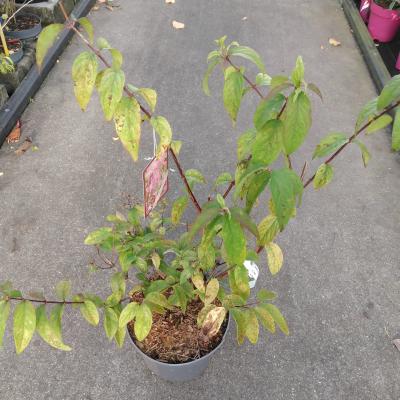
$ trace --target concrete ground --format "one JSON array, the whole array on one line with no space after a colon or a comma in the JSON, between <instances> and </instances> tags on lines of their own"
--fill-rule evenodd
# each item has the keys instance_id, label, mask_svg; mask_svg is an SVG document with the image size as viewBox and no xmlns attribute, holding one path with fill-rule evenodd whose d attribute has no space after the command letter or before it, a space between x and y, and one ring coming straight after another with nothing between
<instances>
[{"instance_id":1,"label":"concrete ground","mask_svg":"<svg viewBox=\"0 0 400 400\"><path fill-rule=\"evenodd\" d=\"M329 187L317 193L308 188L298 215L278 241L285 253L285 266L277 277L271 278L262 259L262 276L257 284L279 292L278 304L288 319L291 336L262 334L258 344L238 347L231 331L222 350L201 379L180 385L163 382L147 370L128 341L122 351L109 344L101 328L89 327L75 311L68 311L65 316L64 340L74 348L69 354L52 350L37 337L22 356L16 356L9 331L0 355L0 398L12 400L26 399L38 400L179 399L357 399L398 400L400 396L400 354L390 342L400 334L400 228L400 175L399 156L391 153L389 135L383 133L365 139L373 155L369 168L363 169L358 148L349 148L335 163L335 179ZM155 87L159 94L158 113L168 116L177 137L185 141L181 156L183 166L200 169L211 180L221 172L235 168L235 139L250 123L257 98L247 95L236 129L231 127L220 98L221 77L212 79L213 98L205 97L200 88L207 53L213 48L213 40L223 35L253 47L261 53L271 74L289 73L298 54L304 57L307 79L318 84L324 94L324 103L314 99L314 125L308 142L293 162L298 169L321 137L333 130L350 132L360 107L377 94L337 0L268 1L262 0L176 1L176 5L166 6L163 0L120 0L121 8L111 12L104 10L92 13L97 35L105 37L124 54L126 76L134 85ZM34 289L51 290L59 279L71 278L75 290L104 292L106 281L103 275L88 277L86 266L94 252L82 244L88 231L102 225L105 216L121 206L121 194L128 193L141 198L140 172L151 154L149 130L144 133L140 163L133 165L119 143L112 140L113 126L103 121L97 99L93 99L85 115L80 111L73 97L70 73L72 61L81 48L74 39L23 116L23 133L30 136L39 150L16 157L10 145L4 145L0 151L0 237L0 281L8 279L27 292ZM170 24L174 19L185 23L185 30L174 30ZM173 177L170 194L179 193L179 181ZM341 47L328 46L331 36L341 41ZM258 218L266 214L266 206L263 202L257 209ZM207 191L198 193L204 201Z\"/></svg>"}]
</instances>

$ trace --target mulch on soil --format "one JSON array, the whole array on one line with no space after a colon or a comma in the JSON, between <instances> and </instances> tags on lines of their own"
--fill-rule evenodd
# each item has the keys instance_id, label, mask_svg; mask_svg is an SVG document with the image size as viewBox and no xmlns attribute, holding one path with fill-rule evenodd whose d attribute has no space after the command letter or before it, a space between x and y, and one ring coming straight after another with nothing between
<instances>
[{"instance_id":1,"label":"mulch on soil","mask_svg":"<svg viewBox=\"0 0 400 400\"><path fill-rule=\"evenodd\" d=\"M172 364L189 362L204 356L218 346L221 341L227 325L227 319L223 324L219 332L213 338L206 338L201 334L201 330L197 325L197 316L204 305L200 299L196 297L187 307L186 314L179 309L171 311L166 311L164 315L153 313L153 324L149 335L141 342L135 340L136 344L145 354L154 359L163 362ZM140 303L144 297L141 293L135 293L132 300ZM127 325L130 333L134 339L134 324L133 321Z\"/></svg>"}]
</instances>

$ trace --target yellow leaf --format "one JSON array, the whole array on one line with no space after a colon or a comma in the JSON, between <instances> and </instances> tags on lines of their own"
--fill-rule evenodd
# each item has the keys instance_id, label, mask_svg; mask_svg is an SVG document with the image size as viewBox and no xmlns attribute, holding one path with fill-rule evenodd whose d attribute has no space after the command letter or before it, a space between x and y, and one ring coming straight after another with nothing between
<instances>
[{"instance_id":1,"label":"yellow leaf","mask_svg":"<svg viewBox=\"0 0 400 400\"><path fill-rule=\"evenodd\" d=\"M337 47L341 45L341 42L337 40L334 38L330 38L329 40L329 44L335 47Z\"/></svg>"},{"instance_id":2,"label":"yellow leaf","mask_svg":"<svg viewBox=\"0 0 400 400\"><path fill-rule=\"evenodd\" d=\"M172 23L173 28L178 29L183 29L185 26L185 24L181 22L179 22L174 20Z\"/></svg>"},{"instance_id":3,"label":"yellow leaf","mask_svg":"<svg viewBox=\"0 0 400 400\"><path fill-rule=\"evenodd\" d=\"M283 264L283 255L282 251L278 245L272 242L265 246L265 247L267 254L268 265L271 273L273 275L277 274L280 270Z\"/></svg>"}]
</instances>

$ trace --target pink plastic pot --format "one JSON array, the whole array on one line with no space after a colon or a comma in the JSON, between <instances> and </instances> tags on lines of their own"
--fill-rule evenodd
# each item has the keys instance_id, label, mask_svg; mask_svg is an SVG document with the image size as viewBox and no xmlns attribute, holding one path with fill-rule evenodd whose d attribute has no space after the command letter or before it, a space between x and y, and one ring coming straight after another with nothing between
<instances>
[{"instance_id":1,"label":"pink plastic pot","mask_svg":"<svg viewBox=\"0 0 400 400\"><path fill-rule=\"evenodd\" d=\"M361 0L360 5L360 14L364 22L367 23L369 18L371 0Z\"/></svg>"},{"instance_id":2,"label":"pink plastic pot","mask_svg":"<svg viewBox=\"0 0 400 400\"><path fill-rule=\"evenodd\" d=\"M375 1L372 1L368 26L368 29L373 39L382 42L390 42L395 36L400 25L400 18L398 10L394 10L386 9L376 4Z\"/></svg>"}]
</instances>

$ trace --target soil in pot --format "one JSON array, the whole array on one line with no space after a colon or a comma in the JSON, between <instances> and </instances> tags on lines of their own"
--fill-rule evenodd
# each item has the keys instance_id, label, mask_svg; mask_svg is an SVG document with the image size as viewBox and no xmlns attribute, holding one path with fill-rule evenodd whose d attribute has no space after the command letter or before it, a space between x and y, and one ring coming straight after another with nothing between
<instances>
[{"instance_id":1,"label":"soil in pot","mask_svg":"<svg viewBox=\"0 0 400 400\"><path fill-rule=\"evenodd\" d=\"M16 63L21 59L23 55L22 48L23 46L21 41L17 39L8 39L7 41L7 45L10 55L10 57L14 63ZM0 42L0 52L4 54L4 49Z\"/></svg>"},{"instance_id":2,"label":"soil in pot","mask_svg":"<svg viewBox=\"0 0 400 400\"><path fill-rule=\"evenodd\" d=\"M18 15L10 21L7 27L8 27L10 31L17 31L15 32L24 31L30 29L36 26L39 22L37 17L31 14L20 14L22 15Z\"/></svg>"},{"instance_id":3,"label":"soil in pot","mask_svg":"<svg viewBox=\"0 0 400 400\"><path fill-rule=\"evenodd\" d=\"M201 333L200 329L197 325L197 316L204 305L198 297L188 304L185 315L181 310L166 311L164 315L153 313L153 324L149 335L141 342L135 341L136 345L147 355L152 358L159 361L171 364L179 364L195 360L207 354L217 347L221 341L227 326L227 319L226 319L217 335L210 339L205 339ZM140 303L143 298L142 293L134 293L132 300ZM134 322L127 325L131 335L134 339Z\"/></svg>"}]
</instances>

